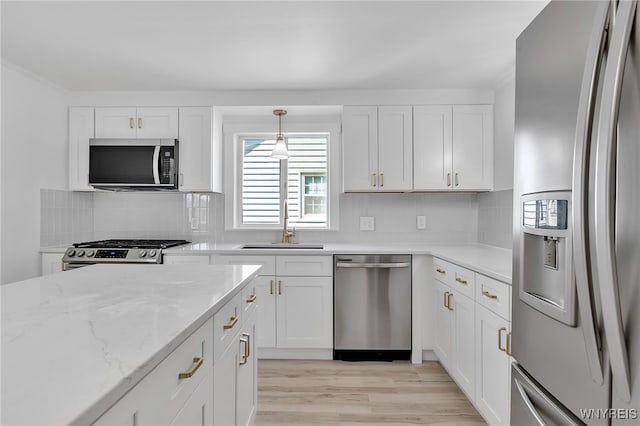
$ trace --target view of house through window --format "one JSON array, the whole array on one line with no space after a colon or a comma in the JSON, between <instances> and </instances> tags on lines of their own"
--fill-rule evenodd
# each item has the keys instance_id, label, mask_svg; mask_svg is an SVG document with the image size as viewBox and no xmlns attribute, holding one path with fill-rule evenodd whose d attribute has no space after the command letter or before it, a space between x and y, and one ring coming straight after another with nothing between
<instances>
[{"instance_id":1,"label":"view of house through window","mask_svg":"<svg viewBox=\"0 0 640 426\"><path fill-rule=\"evenodd\" d=\"M328 195L327 160L329 135L323 134L285 136L289 154L289 160L277 160L270 157L275 143L274 137L242 137L238 140L242 145L241 171L242 175L241 188L237 188L241 202L239 204L242 225L280 225L282 218L282 207L286 197L288 208L288 219L290 226L327 228Z\"/></svg>"}]
</instances>

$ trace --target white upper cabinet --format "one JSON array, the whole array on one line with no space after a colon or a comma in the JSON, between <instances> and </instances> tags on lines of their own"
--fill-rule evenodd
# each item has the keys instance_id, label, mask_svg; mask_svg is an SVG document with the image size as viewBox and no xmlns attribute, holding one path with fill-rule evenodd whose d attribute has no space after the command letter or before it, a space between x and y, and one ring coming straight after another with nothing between
<instances>
[{"instance_id":1,"label":"white upper cabinet","mask_svg":"<svg viewBox=\"0 0 640 426\"><path fill-rule=\"evenodd\" d=\"M444 190L473 191L484 191L491 190L493 186L493 114L491 105L434 105L436 106L414 106L413 129L413 138L414 152L413 163L414 167L413 186L415 191L440 191Z\"/></svg>"},{"instance_id":2,"label":"white upper cabinet","mask_svg":"<svg viewBox=\"0 0 640 426\"><path fill-rule=\"evenodd\" d=\"M179 112L179 190L189 192L222 192L222 127L220 114L210 107L180 107Z\"/></svg>"},{"instance_id":3,"label":"white upper cabinet","mask_svg":"<svg viewBox=\"0 0 640 426\"><path fill-rule=\"evenodd\" d=\"M452 134L453 146L453 163L454 189L461 190L490 190L493 186L493 120L492 105L460 105L453 107L453 130Z\"/></svg>"},{"instance_id":4,"label":"white upper cabinet","mask_svg":"<svg viewBox=\"0 0 640 426\"><path fill-rule=\"evenodd\" d=\"M89 139L94 138L94 109L86 107L72 107L69 111L69 186L70 190L83 191L91 191L95 189L89 185Z\"/></svg>"},{"instance_id":5,"label":"white upper cabinet","mask_svg":"<svg viewBox=\"0 0 640 426\"><path fill-rule=\"evenodd\" d=\"M121 138L125 139L140 138L153 138L178 139L178 107L148 107L144 108L126 107L122 108L106 107L104 108L95 108L95 138Z\"/></svg>"},{"instance_id":6,"label":"white upper cabinet","mask_svg":"<svg viewBox=\"0 0 640 426\"><path fill-rule=\"evenodd\" d=\"M343 110L343 191L348 192L366 192L387 191L391 192L408 191L412 190L412 108L408 106L370 106L362 107L346 106Z\"/></svg>"}]
</instances>

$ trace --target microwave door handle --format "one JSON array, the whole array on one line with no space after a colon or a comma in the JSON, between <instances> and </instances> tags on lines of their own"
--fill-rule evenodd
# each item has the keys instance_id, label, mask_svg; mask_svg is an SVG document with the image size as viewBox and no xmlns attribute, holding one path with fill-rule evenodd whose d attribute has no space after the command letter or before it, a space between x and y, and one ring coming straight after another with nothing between
<instances>
[{"instance_id":1,"label":"microwave door handle","mask_svg":"<svg viewBox=\"0 0 640 426\"><path fill-rule=\"evenodd\" d=\"M160 151L161 147L159 146L155 146L154 148L153 161L153 173L154 183L157 185L161 184L160 183L160 175L159 170L160 164L159 166Z\"/></svg>"},{"instance_id":2,"label":"microwave door handle","mask_svg":"<svg viewBox=\"0 0 640 426\"><path fill-rule=\"evenodd\" d=\"M626 402L631 401L631 393L629 361L623 325L617 273L614 234L614 190L612 186L615 181L615 168L617 125L624 68L637 4L636 0L619 3L611 39L609 57L605 70L597 137L595 180L595 233L596 253L599 261L597 266L602 309L602 314L613 380L613 385L619 398Z\"/></svg>"}]
</instances>

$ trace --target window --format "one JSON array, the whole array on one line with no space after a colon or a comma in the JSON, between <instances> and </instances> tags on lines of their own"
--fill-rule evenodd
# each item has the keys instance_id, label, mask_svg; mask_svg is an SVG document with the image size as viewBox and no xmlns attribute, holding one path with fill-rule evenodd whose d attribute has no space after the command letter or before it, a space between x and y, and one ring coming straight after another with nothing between
<instances>
[{"instance_id":1,"label":"window","mask_svg":"<svg viewBox=\"0 0 640 426\"><path fill-rule=\"evenodd\" d=\"M282 207L286 199L288 207L288 222L292 227L328 228L328 155L329 133L314 133L301 135L284 135L289 151L289 160L277 160L270 157L275 143L274 135L264 136L240 136L235 140L241 147L237 149L240 174L239 184L236 188L237 216L240 220L239 227L261 227L278 226L282 224Z\"/></svg>"}]
</instances>

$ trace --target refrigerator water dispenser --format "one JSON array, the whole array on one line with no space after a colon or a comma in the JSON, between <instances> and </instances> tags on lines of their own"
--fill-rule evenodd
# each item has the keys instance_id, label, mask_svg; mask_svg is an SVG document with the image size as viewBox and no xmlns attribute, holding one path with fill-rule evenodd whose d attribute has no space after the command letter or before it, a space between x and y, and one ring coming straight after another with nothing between
<instances>
[{"instance_id":1,"label":"refrigerator water dispenser","mask_svg":"<svg viewBox=\"0 0 640 426\"><path fill-rule=\"evenodd\" d=\"M522 301L537 310L569 326L576 326L576 308L575 281L572 262L570 217L571 207L571 192L561 192L556 191L523 195L521 200L522 216L520 246L520 283L519 296Z\"/></svg>"}]
</instances>

